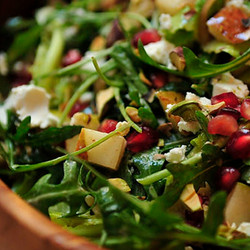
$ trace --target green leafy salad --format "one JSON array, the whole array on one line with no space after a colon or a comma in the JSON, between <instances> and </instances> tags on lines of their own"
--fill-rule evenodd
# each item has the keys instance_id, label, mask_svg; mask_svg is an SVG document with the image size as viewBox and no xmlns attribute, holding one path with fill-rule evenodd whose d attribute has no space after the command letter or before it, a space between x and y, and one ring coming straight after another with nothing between
<instances>
[{"instance_id":1,"label":"green leafy salad","mask_svg":"<svg viewBox=\"0 0 250 250\"><path fill-rule=\"evenodd\" d=\"M56 223L74 234L88 238L95 243L109 249L250 249L250 20L250 1L236 0L225 1L219 0L132 0L128 1L108 0L76 0L72 1L59 1L37 10L32 20L20 17L10 18L0 30L1 39L0 66L0 178L17 194Z\"/></svg>"}]
</instances>

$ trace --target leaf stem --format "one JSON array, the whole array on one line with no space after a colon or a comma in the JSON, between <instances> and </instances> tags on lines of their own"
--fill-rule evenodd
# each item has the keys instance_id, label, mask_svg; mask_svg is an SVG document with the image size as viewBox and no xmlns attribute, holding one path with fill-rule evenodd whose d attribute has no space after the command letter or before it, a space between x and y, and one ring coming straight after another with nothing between
<instances>
[{"instance_id":1,"label":"leaf stem","mask_svg":"<svg viewBox=\"0 0 250 250\"><path fill-rule=\"evenodd\" d=\"M118 88L114 88L115 99L116 99L118 107L119 108L121 113L126 121L130 124L131 124L131 128L132 126L137 132L141 133L142 131L142 129L136 124L132 121L126 112L124 103L123 102L120 95L120 90Z\"/></svg>"},{"instance_id":2,"label":"leaf stem","mask_svg":"<svg viewBox=\"0 0 250 250\"><path fill-rule=\"evenodd\" d=\"M58 126L62 126L62 125L68 114L72 108L75 103L86 90L99 78L98 74L95 72L89 76L80 86L75 92L67 104L65 108L59 121ZM106 72L111 70L116 67L116 64L113 60L109 60L102 68L103 72Z\"/></svg>"},{"instance_id":3,"label":"leaf stem","mask_svg":"<svg viewBox=\"0 0 250 250\"><path fill-rule=\"evenodd\" d=\"M12 170L16 172L24 172L33 170L46 167L54 166L59 163L66 160L72 156L76 156L85 152L86 152L102 143L118 133L123 131L130 127L132 125L129 123L127 124L125 124L113 131L106 135L106 136L83 148L70 154L67 154L48 161L43 162L35 164L24 164L22 165L16 164L11 167Z\"/></svg>"},{"instance_id":4,"label":"leaf stem","mask_svg":"<svg viewBox=\"0 0 250 250\"><path fill-rule=\"evenodd\" d=\"M164 178L166 178L172 175L171 174L167 169L166 169L164 169L162 170L147 176L143 178L137 179L136 178L137 182L138 182L143 185L149 185L155 182Z\"/></svg>"}]
</instances>

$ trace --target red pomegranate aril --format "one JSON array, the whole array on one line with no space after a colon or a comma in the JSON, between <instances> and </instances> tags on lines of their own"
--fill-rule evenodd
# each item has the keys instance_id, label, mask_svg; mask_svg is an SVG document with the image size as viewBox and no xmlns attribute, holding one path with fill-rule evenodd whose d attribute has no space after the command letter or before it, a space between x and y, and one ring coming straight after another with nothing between
<instances>
[{"instance_id":1,"label":"red pomegranate aril","mask_svg":"<svg viewBox=\"0 0 250 250\"><path fill-rule=\"evenodd\" d=\"M234 186L240 177L240 172L236 169L232 167L223 167L220 172L219 177L219 179L218 183L220 188L224 190L229 192Z\"/></svg>"},{"instance_id":2,"label":"red pomegranate aril","mask_svg":"<svg viewBox=\"0 0 250 250\"><path fill-rule=\"evenodd\" d=\"M238 99L236 95L232 92L226 92L228 93L223 93L219 95L213 96L211 99L211 101L212 105L216 104L220 102L223 102L224 101L226 106L229 107L235 108L240 104Z\"/></svg>"},{"instance_id":3,"label":"red pomegranate aril","mask_svg":"<svg viewBox=\"0 0 250 250\"><path fill-rule=\"evenodd\" d=\"M75 113L80 112L85 109L88 105L88 103L83 103L79 101L77 101L73 106L70 112L69 113L69 117L72 117Z\"/></svg>"},{"instance_id":4,"label":"red pomegranate aril","mask_svg":"<svg viewBox=\"0 0 250 250\"><path fill-rule=\"evenodd\" d=\"M116 124L117 126L118 121L111 119L105 119L101 124L98 130L101 132L109 133L115 130L116 128Z\"/></svg>"},{"instance_id":5,"label":"red pomegranate aril","mask_svg":"<svg viewBox=\"0 0 250 250\"><path fill-rule=\"evenodd\" d=\"M230 135L238 130L238 124L236 120L236 119L229 115L219 115L211 119L208 124L208 132L211 134L216 134L226 136L230 136Z\"/></svg>"},{"instance_id":6,"label":"red pomegranate aril","mask_svg":"<svg viewBox=\"0 0 250 250\"><path fill-rule=\"evenodd\" d=\"M248 129L242 129L232 134L227 143L226 148L227 151L233 158L238 159L245 159L250 158L250 130Z\"/></svg>"},{"instance_id":7,"label":"red pomegranate aril","mask_svg":"<svg viewBox=\"0 0 250 250\"><path fill-rule=\"evenodd\" d=\"M154 73L150 74L150 78L152 82L154 88L158 89L163 87L164 86L165 86L168 81L168 74L164 72L160 71L155 71Z\"/></svg>"},{"instance_id":8,"label":"red pomegranate aril","mask_svg":"<svg viewBox=\"0 0 250 250\"><path fill-rule=\"evenodd\" d=\"M133 46L137 48L138 46L138 41L141 40L143 45L146 45L150 43L156 42L161 40L161 36L158 34L157 30L153 29L147 29L149 30L144 30L134 35L132 42Z\"/></svg>"},{"instance_id":9,"label":"red pomegranate aril","mask_svg":"<svg viewBox=\"0 0 250 250\"><path fill-rule=\"evenodd\" d=\"M79 50L75 49L71 49L71 51L70 49L64 57L63 56L62 62L62 66L65 67L75 63L81 60L82 58L82 56Z\"/></svg>"},{"instance_id":10,"label":"red pomegranate aril","mask_svg":"<svg viewBox=\"0 0 250 250\"><path fill-rule=\"evenodd\" d=\"M237 120L240 118L241 114L239 111L233 108L227 107L220 109L217 114L218 115L229 115L236 119Z\"/></svg>"},{"instance_id":11,"label":"red pomegranate aril","mask_svg":"<svg viewBox=\"0 0 250 250\"><path fill-rule=\"evenodd\" d=\"M240 110L242 117L248 120L250 120L250 99L244 99L241 105Z\"/></svg>"},{"instance_id":12,"label":"red pomegranate aril","mask_svg":"<svg viewBox=\"0 0 250 250\"><path fill-rule=\"evenodd\" d=\"M158 135L157 131L149 127L143 126L142 129L142 133L137 133L139 132L134 131L129 135L127 137L127 146L128 150L134 153L137 153L142 151L147 150L154 146L158 141Z\"/></svg>"}]
</instances>

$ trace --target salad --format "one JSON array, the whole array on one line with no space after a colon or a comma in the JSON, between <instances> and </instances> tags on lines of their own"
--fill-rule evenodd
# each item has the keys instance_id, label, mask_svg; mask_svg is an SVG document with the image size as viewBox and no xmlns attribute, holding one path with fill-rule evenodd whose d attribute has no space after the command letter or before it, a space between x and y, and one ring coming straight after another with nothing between
<instances>
[{"instance_id":1,"label":"salad","mask_svg":"<svg viewBox=\"0 0 250 250\"><path fill-rule=\"evenodd\" d=\"M56 223L76 235L83 236L108 249L250 249L250 95L250 8L249 1L237 0L189 0L181 1L145 0L115 1L107 0L75 0L55 3L37 10L32 20L16 17L8 20L0 31L2 37L0 59L0 176L13 191Z\"/></svg>"}]
</instances>

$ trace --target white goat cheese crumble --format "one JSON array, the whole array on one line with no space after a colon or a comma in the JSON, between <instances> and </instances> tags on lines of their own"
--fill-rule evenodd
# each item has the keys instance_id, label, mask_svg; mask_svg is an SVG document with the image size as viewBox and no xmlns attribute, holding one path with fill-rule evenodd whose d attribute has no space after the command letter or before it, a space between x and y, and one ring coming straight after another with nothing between
<instances>
[{"instance_id":1,"label":"white goat cheese crumble","mask_svg":"<svg viewBox=\"0 0 250 250\"><path fill-rule=\"evenodd\" d=\"M221 74L221 75L217 77L212 79L213 91L212 95L214 96L227 92L233 92L237 97L241 98L245 98L249 93L248 86L242 82L242 81L235 78L228 72L227 73Z\"/></svg>"},{"instance_id":2,"label":"white goat cheese crumble","mask_svg":"<svg viewBox=\"0 0 250 250\"><path fill-rule=\"evenodd\" d=\"M162 13L159 18L160 28L160 29L165 30L166 30L170 29L172 24L171 17L169 14Z\"/></svg>"},{"instance_id":3,"label":"white goat cheese crumble","mask_svg":"<svg viewBox=\"0 0 250 250\"><path fill-rule=\"evenodd\" d=\"M12 89L9 96L6 100L5 104L0 108L1 122L5 125L7 122L7 117L6 110L10 109L14 110L17 114L19 119L22 120L29 116L31 117L31 127L36 127L45 128L51 125L56 125L57 121L58 121L57 117L50 113L49 108L49 102L50 96L43 88L32 85L23 85Z\"/></svg>"},{"instance_id":4,"label":"white goat cheese crumble","mask_svg":"<svg viewBox=\"0 0 250 250\"><path fill-rule=\"evenodd\" d=\"M178 163L184 160L185 159L186 145L181 145L183 146L171 149L168 153L164 154L165 155L165 159L169 162L174 163Z\"/></svg>"},{"instance_id":5,"label":"white goat cheese crumble","mask_svg":"<svg viewBox=\"0 0 250 250\"><path fill-rule=\"evenodd\" d=\"M176 69L174 65L172 63L169 57L170 52L175 48L175 45L163 39L159 41L158 42L150 43L144 46L144 48L149 57L150 57L155 61L166 66L171 69Z\"/></svg>"},{"instance_id":6,"label":"white goat cheese crumble","mask_svg":"<svg viewBox=\"0 0 250 250\"><path fill-rule=\"evenodd\" d=\"M247 236L250 236L250 223L248 222L242 222L237 229L237 231L245 233Z\"/></svg>"},{"instance_id":7,"label":"white goat cheese crumble","mask_svg":"<svg viewBox=\"0 0 250 250\"><path fill-rule=\"evenodd\" d=\"M184 131L189 132L193 132L191 133L195 134L200 130L200 126L198 122L199 121L188 121L190 122L185 121L182 117L181 119L178 123L177 125L180 132Z\"/></svg>"},{"instance_id":8,"label":"white goat cheese crumble","mask_svg":"<svg viewBox=\"0 0 250 250\"><path fill-rule=\"evenodd\" d=\"M190 92L187 92L186 95L185 100L188 101L195 101L204 106L207 105L211 105L211 100L205 97L200 97Z\"/></svg>"}]
</instances>

